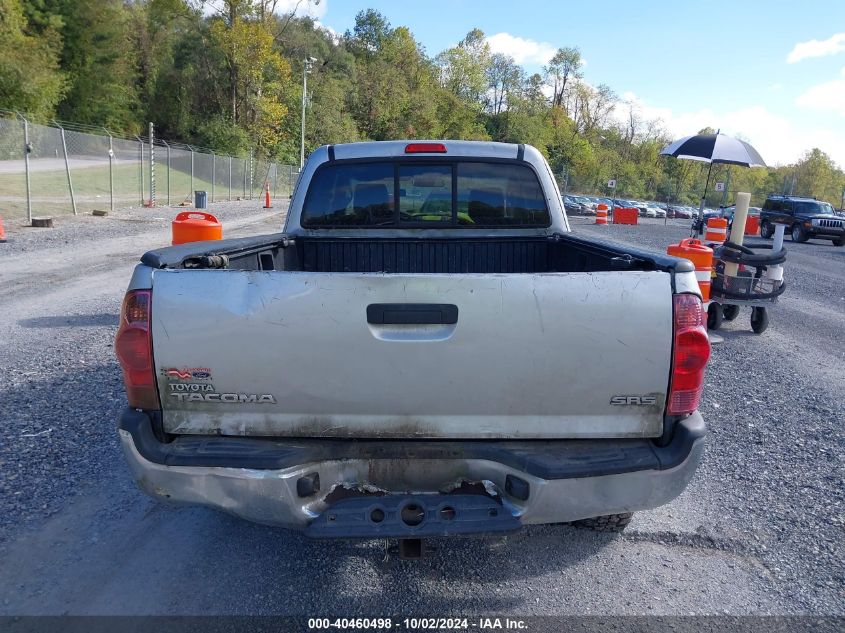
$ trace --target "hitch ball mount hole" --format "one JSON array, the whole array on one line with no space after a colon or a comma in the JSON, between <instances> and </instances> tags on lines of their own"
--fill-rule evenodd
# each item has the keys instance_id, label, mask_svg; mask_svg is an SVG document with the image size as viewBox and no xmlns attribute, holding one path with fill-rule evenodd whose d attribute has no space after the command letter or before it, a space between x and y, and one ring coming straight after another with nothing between
<instances>
[{"instance_id":1,"label":"hitch ball mount hole","mask_svg":"<svg viewBox=\"0 0 845 633\"><path fill-rule=\"evenodd\" d=\"M400 518L405 524L411 527L417 526L423 522L425 516L425 512L421 506L416 503L410 503L405 505L400 512Z\"/></svg>"},{"instance_id":2,"label":"hitch ball mount hole","mask_svg":"<svg viewBox=\"0 0 845 633\"><path fill-rule=\"evenodd\" d=\"M400 517L405 524L412 527L421 524L425 516L425 512L418 504L412 503L403 508L400 513ZM455 519L456 515L456 510L450 506L444 506L439 511L440 518L445 521L450 521ZM370 513L370 520L374 523L382 523L386 517L384 510L380 508L374 508Z\"/></svg>"}]
</instances>

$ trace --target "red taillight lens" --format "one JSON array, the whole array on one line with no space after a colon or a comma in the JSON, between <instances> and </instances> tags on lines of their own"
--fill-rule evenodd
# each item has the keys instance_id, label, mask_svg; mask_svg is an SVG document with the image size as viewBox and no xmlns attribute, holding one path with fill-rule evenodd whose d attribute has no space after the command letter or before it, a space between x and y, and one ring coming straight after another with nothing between
<instances>
[{"instance_id":1,"label":"red taillight lens","mask_svg":"<svg viewBox=\"0 0 845 633\"><path fill-rule=\"evenodd\" d=\"M448 153L445 145L441 143L412 143L405 146L405 154L418 153Z\"/></svg>"},{"instance_id":2,"label":"red taillight lens","mask_svg":"<svg viewBox=\"0 0 845 633\"><path fill-rule=\"evenodd\" d=\"M674 345L671 384L667 407L667 413L671 415L683 415L691 413L698 408L702 391L705 368L710 355L710 345L707 333L700 299L694 294L681 294L674 297Z\"/></svg>"},{"instance_id":3,"label":"red taillight lens","mask_svg":"<svg viewBox=\"0 0 845 633\"><path fill-rule=\"evenodd\" d=\"M151 327L151 290L136 290L126 293L121 313L120 325L115 341L115 351L124 375L124 381L128 400L130 407L147 410L159 409L152 355Z\"/></svg>"}]
</instances>

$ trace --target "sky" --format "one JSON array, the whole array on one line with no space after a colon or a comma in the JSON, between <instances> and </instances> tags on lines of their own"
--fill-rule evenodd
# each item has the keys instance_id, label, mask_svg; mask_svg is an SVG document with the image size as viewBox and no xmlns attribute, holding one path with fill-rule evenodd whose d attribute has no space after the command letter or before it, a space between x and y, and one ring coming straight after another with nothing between
<instances>
[{"instance_id":1,"label":"sky","mask_svg":"<svg viewBox=\"0 0 845 633\"><path fill-rule=\"evenodd\" d=\"M308 13L325 27L340 33L352 28L357 12L372 7L386 16L392 26L407 26L431 57L458 42L474 27L485 32L493 51L509 54L529 72L539 72L558 47L577 46L585 60L584 79L592 85L606 83L626 102L632 102L645 119L662 119L665 129L676 138L693 134L707 125L751 142L770 166L794 162L807 150L818 146L845 169L845 0L603 0L595 2L573 2L569 0L368 0L302 0L298 14ZM280 10L297 5L296 0L280 0Z\"/></svg>"}]
</instances>

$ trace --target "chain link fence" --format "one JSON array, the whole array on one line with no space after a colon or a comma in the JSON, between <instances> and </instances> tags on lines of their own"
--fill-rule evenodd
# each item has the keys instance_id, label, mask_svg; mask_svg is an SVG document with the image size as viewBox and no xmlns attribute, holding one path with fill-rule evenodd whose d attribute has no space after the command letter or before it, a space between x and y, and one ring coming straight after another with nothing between
<instances>
[{"instance_id":1,"label":"chain link fence","mask_svg":"<svg viewBox=\"0 0 845 633\"><path fill-rule=\"evenodd\" d=\"M298 173L298 168L262 159L257 160L251 154L241 157L218 154L210 150L161 140L142 137L126 138L115 136L106 129L55 121L48 125L32 123L18 113L0 110L0 217L32 220L33 216L89 213L94 210L108 211L124 207L176 205L193 202L193 191L207 191L209 203L262 197L266 182L273 197L290 195Z\"/></svg>"}]
</instances>

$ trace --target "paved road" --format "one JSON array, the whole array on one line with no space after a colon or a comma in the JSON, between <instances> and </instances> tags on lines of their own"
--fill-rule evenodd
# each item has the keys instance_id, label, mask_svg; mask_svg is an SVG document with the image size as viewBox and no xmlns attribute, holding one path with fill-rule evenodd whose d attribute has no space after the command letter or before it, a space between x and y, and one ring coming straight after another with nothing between
<instances>
[{"instance_id":1,"label":"paved road","mask_svg":"<svg viewBox=\"0 0 845 633\"><path fill-rule=\"evenodd\" d=\"M29 167L30 173L46 171L64 171L66 167L64 158L31 158ZM109 159L79 159L69 158L68 163L71 170L85 169L85 168L109 166ZM22 159L18 160L0 160L0 174L24 174L26 170L25 161Z\"/></svg>"},{"instance_id":2,"label":"paved road","mask_svg":"<svg viewBox=\"0 0 845 633\"><path fill-rule=\"evenodd\" d=\"M831 402L818 398L819 414L808 416L814 432L800 448L792 409L782 407L782 381L797 370L807 375L821 394L831 395L843 382L825 367L827 352L842 361L841 332L843 249L828 259L810 254L802 264L829 292L812 297L814 312L809 316L800 302L788 303L773 321L769 337L747 337L737 322L725 345L715 350L704 409L713 432L706 461L687 491L673 503L656 511L640 513L622 538L561 527L535 527L503 540L436 542L433 556L418 562L400 561L377 541L314 543L294 533L246 523L205 509L173 509L156 504L134 489L119 451L113 424L125 401L111 348L121 296L142 245L167 242L166 228L160 227L127 235L111 233L91 249L72 240L0 259L0 380L4 390L0 403L4 507L0 552L0 614L404 614L443 615L480 613L535 614L841 613L841 566L833 568L828 540L841 547L834 517L842 513L841 451L831 457L829 470L838 476L819 483L817 466L784 458L783 451L796 450L807 460L829 441L841 450L843 438L824 424ZM754 380L734 398L723 382L756 370L752 360L784 346L795 362L777 355L778 373L765 394ZM229 235L278 230L278 217L227 231ZM770 510L784 515L788 529L766 520ZM816 556L822 571L803 565L806 556ZM615 238L638 243L639 235L616 232ZM781 442L777 426L789 426L788 438ZM819 517L797 522L801 509ZM817 492L826 494L830 507L819 506ZM753 424L766 427L763 435L754 435ZM765 491L785 496L781 501L769 499ZM650 238L668 243L668 234ZM780 558L800 561L794 568Z\"/></svg>"}]
</instances>

